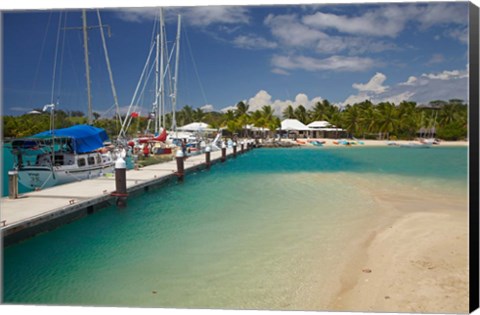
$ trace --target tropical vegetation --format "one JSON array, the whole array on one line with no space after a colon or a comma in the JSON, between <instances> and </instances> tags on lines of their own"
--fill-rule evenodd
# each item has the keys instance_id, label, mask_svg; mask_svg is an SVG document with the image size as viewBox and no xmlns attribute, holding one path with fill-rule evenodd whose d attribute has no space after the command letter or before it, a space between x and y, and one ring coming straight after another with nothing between
<instances>
[{"instance_id":1,"label":"tropical vegetation","mask_svg":"<svg viewBox=\"0 0 480 315\"><path fill-rule=\"evenodd\" d=\"M418 136L432 136L434 132L436 137L445 140L458 140L467 138L468 116L468 106L461 100L454 99L447 101L432 101L428 105L420 106L414 102L404 101L397 105L389 102L374 104L368 100L341 108L325 100L318 102L310 109L302 105L295 106L289 105L283 110L281 118L275 115L273 107L267 104L256 110L252 111L246 102L239 102L236 107L225 112L206 112L199 108L195 109L187 105L175 113L177 126L200 121L207 123L213 128L223 128L232 134L246 135L247 127L256 127L274 133L281 124L281 119L297 119L305 124L315 121L324 120L337 127L344 129L350 137L378 139L412 139ZM3 138L16 138L29 136L50 128L50 113L39 113L17 116L3 116ZM77 124L82 124L88 122L83 112L56 110L55 115L55 128L62 128ZM102 117L94 112L94 126L104 128L111 137L115 138L121 127L120 122L115 117L111 118ZM148 118L140 116L132 119L127 135L134 136L140 133L144 133L149 125ZM172 117L171 113L166 116L167 129L171 128L172 122Z\"/></svg>"}]
</instances>

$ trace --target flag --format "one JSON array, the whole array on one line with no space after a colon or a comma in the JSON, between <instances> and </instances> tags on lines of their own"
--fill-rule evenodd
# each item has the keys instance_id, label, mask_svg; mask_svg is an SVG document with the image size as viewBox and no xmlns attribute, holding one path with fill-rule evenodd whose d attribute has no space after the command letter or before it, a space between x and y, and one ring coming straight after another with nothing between
<instances>
[{"instance_id":1,"label":"flag","mask_svg":"<svg viewBox=\"0 0 480 315\"><path fill-rule=\"evenodd\" d=\"M131 115L132 119L133 118L139 117L139 113L137 112L132 112Z\"/></svg>"}]
</instances>

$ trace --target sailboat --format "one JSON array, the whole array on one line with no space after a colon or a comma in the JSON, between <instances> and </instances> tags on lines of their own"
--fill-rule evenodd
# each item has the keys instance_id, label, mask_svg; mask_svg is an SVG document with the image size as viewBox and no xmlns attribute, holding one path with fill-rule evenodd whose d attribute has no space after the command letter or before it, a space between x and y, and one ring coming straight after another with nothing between
<instances>
[{"instance_id":1,"label":"sailboat","mask_svg":"<svg viewBox=\"0 0 480 315\"><path fill-rule=\"evenodd\" d=\"M88 53L88 44L86 16L86 11L82 10L83 28L70 28L83 30L84 41L88 99L88 119L89 125L78 125L61 129L55 129L55 104L44 105L43 112L50 110L50 130L42 132L26 138L13 140L12 145L12 152L15 159L14 170L18 172L19 181L23 186L33 189L39 189L100 176L104 174L113 172L115 156L105 148L104 144L109 140L104 129L91 126L92 120L92 115ZM110 68L99 11L97 10L105 53L116 104L118 104ZM54 89L52 87L52 102ZM55 79L55 64L54 66L54 77ZM56 84L54 78L52 85Z\"/></svg>"},{"instance_id":2,"label":"sailboat","mask_svg":"<svg viewBox=\"0 0 480 315\"><path fill-rule=\"evenodd\" d=\"M127 112L127 118L123 123L117 138L117 142L122 143L126 143L136 151L140 150L142 146L144 150L148 145L152 154L171 154L174 150L178 148L174 143L168 141L171 137L171 133L176 133L176 120L175 116L177 95L179 55L181 20L181 15L178 16L178 24L176 41L170 52L168 51L164 21L163 20L163 10L160 8L159 21L159 30L151 47L142 73L130 105ZM155 91L152 111L148 121L147 132L150 127L150 123L154 120L154 133L145 132L141 137L128 140L126 133L132 122L135 112L138 93L142 86L144 91L148 75L146 75L148 66L155 67ZM173 84L173 91L169 95L171 99L172 107L172 130L167 133L166 126L165 100L166 90L165 80L170 71L170 61L175 50L176 56L176 61L173 80L169 86L171 91ZM149 63L155 49L156 49L154 64Z\"/></svg>"},{"instance_id":3,"label":"sailboat","mask_svg":"<svg viewBox=\"0 0 480 315\"><path fill-rule=\"evenodd\" d=\"M12 144L12 149L16 162L15 169L18 173L19 181L23 186L33 189L40 189L100 176L104 174L113 172L114 162L112 154L108 151L102 150L105 142L109 139L104 129L86 125L77 125L72 127L42 132L27 138L14 140Z\"/></svg>"}]
</instances>

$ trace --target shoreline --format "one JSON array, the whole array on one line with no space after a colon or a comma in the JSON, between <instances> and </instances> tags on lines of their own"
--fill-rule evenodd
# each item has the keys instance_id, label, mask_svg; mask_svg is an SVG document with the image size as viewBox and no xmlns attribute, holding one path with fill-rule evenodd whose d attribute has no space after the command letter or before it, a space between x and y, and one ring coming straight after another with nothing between
<instances>
[{"instance_id":1,"label":"shoreline","mask_svg":"<svg viewBox=\"0 0 480 315\"><path fill-rule=\"evenodd\" d=\"M334 311L357 311L431 313L468 313L469 276L468 271L468 203L459 196L453 197L428 194L417 196L408 196L408 191L390 191L362 186L375 197L376 201L383 210L375 220L368 225L363 237L354 241L353 250L350 261L345 264L340 279L340 287L327 309Z\"/></svg>"},{"instance_id":2,"label":"shoreline","mask_svg":"<svg viewBox=\"0 0 480 315\"><path fill-rule=\"evenodd\" d=\"M411 143L415 143L420 144L420 142L415 140L397 140L393 141L383 140L364 140L360 139L356 140L350 140L358 143L349 146L337 144L333 142L341 139L319 138L298 138L297 140L302 142L313 141L324 141L323 147L365 147L376 146L374 147L383 146L393 146L388 144L390 142L394 143L398 146L403 145L407 145ZM442 141L437 146L437 144L430 146L433 147L452 146L469 147L469 141ZM282 139L281 142L289 142L293 144L299 144L300 147L315 147L314 145L306 143L307 144L300 144L290 139Z\"/></svg>"}]
</instances>

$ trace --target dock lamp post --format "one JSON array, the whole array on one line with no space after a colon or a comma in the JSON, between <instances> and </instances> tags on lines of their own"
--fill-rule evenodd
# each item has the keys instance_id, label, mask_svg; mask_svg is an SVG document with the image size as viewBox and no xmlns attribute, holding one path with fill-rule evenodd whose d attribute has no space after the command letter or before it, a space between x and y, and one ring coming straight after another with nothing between
<instances>
[{"instance_id":1,"label":"dock lamp post","mask_svg":"<svg viewBox=\"0 0 480 315\"><path fill-rule=\"evenodd\" d=\"M206 168L209 169L210 169L211 162L210 159L210 154L211 150L210 146L208 146L205 148L205 152Z\"/></svg>"},{"instance_id":2,"label":"dock lamp post","mask_svg":"<svg viewBox=\"0 0 480 315\"><path fill-rule=\"evenodd\" d=\"M177 170L177 176L179 181L183 181L184 177L184 155L182 151L183 150L177 150L176 154Z\"/></svg>"},{"instance_id":3,"label":"dock lamp post","mask_svg":"<svg viewBox=\"0 0 480 315\"><path fill-rule=\"evenodd\" d=\"M221 162L225 162L226 158L226 147L225 143L222 143L221 149L222 153Z\"/></svg>"}]
</instances>

